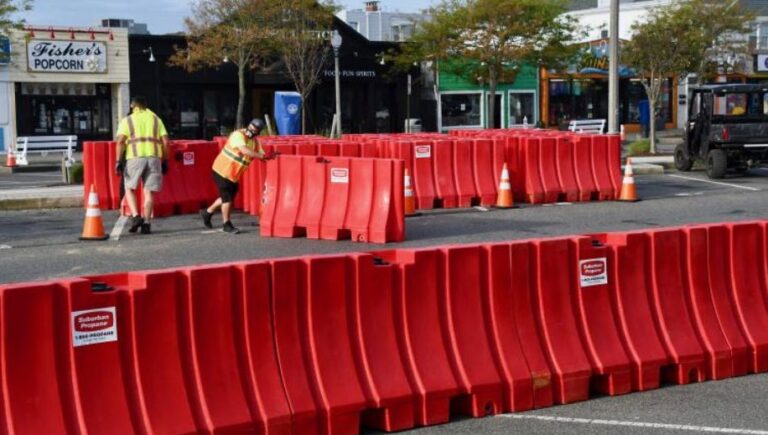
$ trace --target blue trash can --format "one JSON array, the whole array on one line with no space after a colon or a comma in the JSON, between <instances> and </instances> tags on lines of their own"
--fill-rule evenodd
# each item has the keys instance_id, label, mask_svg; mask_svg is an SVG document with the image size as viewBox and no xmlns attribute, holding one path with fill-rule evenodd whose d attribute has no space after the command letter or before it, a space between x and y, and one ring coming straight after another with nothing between
<instances>
[{"instance_id":1,"label":"blue trash can","mask_svg":"<svg viewBox=\"0 0 768 435\"><path fill-rule=\"evenodd\" d=\"M301 134L301 98L299 93L295 92L280 91L275 93L274 106L275 123L279 135L290 135Z\"/></svg>"},{"instance_id":2,"label":"blue trash can","mask_svg":"<svg viewBox=\"0 0 768 435\"><path fill-rule=\"evenodd\" d=\"M638 102L639 116L639 122L641 126L642 136L644 137L648 137L649 126L650 122L650 113L649 100L641 100Z\"/></svg>"}]
</instances>

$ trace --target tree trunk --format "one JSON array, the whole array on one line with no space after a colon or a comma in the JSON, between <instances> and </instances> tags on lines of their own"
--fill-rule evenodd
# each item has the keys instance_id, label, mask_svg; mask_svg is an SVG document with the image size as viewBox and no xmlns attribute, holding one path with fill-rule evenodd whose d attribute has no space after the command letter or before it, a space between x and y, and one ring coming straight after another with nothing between
<instances>
[{"instance_id":1,"label":"tree trunk","mask_svg":"<svg viewBox=\"0 0 768 435\"><path fill-rule=\"evenodd\" d=\"M306 99L302 93L301 98L301 133L302 135L306 134L306 110L305 105Z\"/></svg>"},{"instance_id":2,"label":"tree trunk","mask_svg":"<svg viewBox=\"0 0 768 435\"><path fill-rule=\"evenodd\" d=\"M643 85L645 89L649 105L649 140L650 146L648 151L652 154L656 154L656 106L659 96L661 84L661 79L651 78L643 81Z\"/></svg>"},{"instance_id":3,"label":"tree trunk","mask_svg":"<svg viewBox=\"0 0 768 435\"><path fill-rule=\"evenodd\" d=\"M488 105L489 111L487 124L489 129L495 128L495 97L497 85L497 76L494 71L490 71L489 78L489 98Z\"/></svg>"},{"instance_id":4,"label":"tree trunk","mask_svg":"<svg viewBox=\"0 0 768 435\"><path fill-rule=\"evenodd\" d=\"M238 65L238 102L236 116L236 124L233 129L237 129L244 126L243 122L245 95L245 78L246 66L243 62Z\"/></svg>"}]
</instances>

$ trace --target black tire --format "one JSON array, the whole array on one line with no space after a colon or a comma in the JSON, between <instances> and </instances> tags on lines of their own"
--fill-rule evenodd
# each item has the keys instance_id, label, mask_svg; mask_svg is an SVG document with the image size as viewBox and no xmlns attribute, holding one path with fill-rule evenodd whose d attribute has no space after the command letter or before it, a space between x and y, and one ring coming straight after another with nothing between
<instances>
[{"instance_id":1,"label":"black tire","mask_svg":"<svg viewBox=\"0 0 768 435\"><path fill-rule=\"evenodd\" d=\"M714 179L719 179L724 177L727 169L727 159L725 151L718 149L714 149L709 151L706 164L706 172L709 178Z\"/></svg>"},{"instance_id":2,"label":"black tire","mask_svg":"<svg viewBox=\"0 0 768 435\"><path fill-rule=\"evenodd\" d=\"M690 157L685 143L681 143L676 146L674 152L674 163L677 170L684 172L690 171L693 165L694 161Z\"/></svg>"}]
</instances>

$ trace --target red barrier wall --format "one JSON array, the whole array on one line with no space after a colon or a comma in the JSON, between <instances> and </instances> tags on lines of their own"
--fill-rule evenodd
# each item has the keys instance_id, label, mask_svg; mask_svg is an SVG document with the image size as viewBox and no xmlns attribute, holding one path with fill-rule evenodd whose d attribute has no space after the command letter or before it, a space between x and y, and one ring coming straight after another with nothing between
<instances>
[{"instance_id":1,"label":"red barrier wall","mask_svg":"<svg viewBox=\"0 0 768 435\"><path fill-rule=\"evenodd\" d=\"M480 416L584 400L593 392L615 394L658 387L661 379L679 384L767 370L766 222L745 222L549 239L207 265L170 270L130 272L46 282L0 285L0 427L8 433L180 433L200 432L315 433L358 433L362 426L389 431L445 422L454 414Z\"/></svg>"},{"instance_id":2,"label":"red barrier wall","mask_svg":"<svg viewBox=\"0 0 768 435\"><path fill-rule=\"evenodd\" d=\"M261 236L293 237L302 236L334 240L350 238L355 241L381 243L403 240L404 234L402 163L393 160L331 157L282 156L268 165L265 203L260 222Z\"/></svg>"}]
</instances>

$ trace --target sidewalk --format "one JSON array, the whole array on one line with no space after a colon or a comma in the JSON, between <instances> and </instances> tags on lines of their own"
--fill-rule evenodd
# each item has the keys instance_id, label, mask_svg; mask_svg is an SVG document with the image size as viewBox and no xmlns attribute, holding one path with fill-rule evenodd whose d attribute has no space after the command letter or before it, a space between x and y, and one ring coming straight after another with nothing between
<instances>
[{"instance_id":1,"label":"sidewalk","mask_svg":"<svg viewBox=\"0 0 768 435\"><path fill-rule=\"evenodd\" d=\"M14 210L37 209L54 208L83 207L83 185L67 185L61 186L28 188L8 189L0 190L0 210Z\"/></svg>"}]
</instances>

